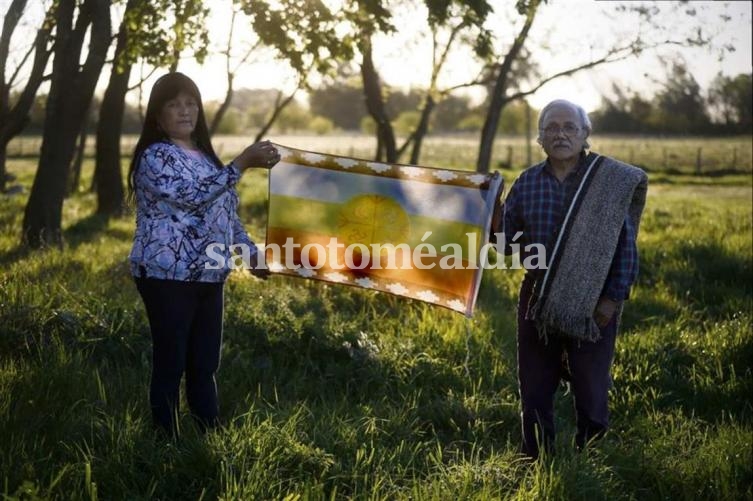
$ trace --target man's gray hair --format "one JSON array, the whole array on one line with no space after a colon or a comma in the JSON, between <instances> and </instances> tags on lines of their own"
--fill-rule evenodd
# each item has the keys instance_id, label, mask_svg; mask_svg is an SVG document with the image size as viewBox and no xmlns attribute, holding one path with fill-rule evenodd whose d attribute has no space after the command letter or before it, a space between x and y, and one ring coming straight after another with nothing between
<instances>
[{"instance_id":1,"label":"man's gray hair","mask_svg":"<svg viewBox=\"0 0 753 501\"><path fill-rule=\"evenodd\" d=\"M544 106L539 115L538 124L538 134L537 141L542 145L542 137L541 137L544 119L550 109L556 106L569 106L576 110L581 123L580 126L588 131L584 142L584 148L586 149L591 148L587 138L589 137L592 131L592 125L589 116L583 107L567 100L563 99L556 99Z\"/></svg>"}]
</instances>

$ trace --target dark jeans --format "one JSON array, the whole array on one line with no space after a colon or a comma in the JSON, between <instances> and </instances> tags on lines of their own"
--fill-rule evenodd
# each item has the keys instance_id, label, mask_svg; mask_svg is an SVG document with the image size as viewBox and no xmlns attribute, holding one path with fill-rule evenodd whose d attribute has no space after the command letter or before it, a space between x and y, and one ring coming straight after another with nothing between
<instances>
[{"instance_id":1,"label":"dark jeans","mask_svg":"<svg viewBox=\"0 0 753 501\"><path fill-rule=\"evenodd\" d=\"M192 413L202 428L216 426L218 418L218 404L215 374L219 367L223 316L223 283L188 282L135 277L137 288L144 302L150 325L153 343L152 370L150 388L150 400L153 419L156 425L171 433L176 433L176 418L179 408L179 389L182 376L185 371L187 401Z\"/></svg>"},{"instance_id":2,"label":"dark jeans","mask_svg":"<svg viewBox=\"0 0 753 501\"><path fill-rule=\"evenodd\" d=\"M521 288L518 310L518 375L522 409L522 426L523 452L531 457L537 458L542 444L545 450L552 452L555 434L554 415L554 396L561 378L567 374L563 369L563 353L566 354L569 368L570 387L573 394L576 414L576 446L581 449L592 439L601 437L609 425L608 400L608 391L611 385L610 370L614 354L617 325L617 314L601 331L602 338L596 342L580 341L550 335L547 340L541 339L534 322L525 319L525 310L532 292L532 284L526 279Z\"/></svg>"}]
</instances>

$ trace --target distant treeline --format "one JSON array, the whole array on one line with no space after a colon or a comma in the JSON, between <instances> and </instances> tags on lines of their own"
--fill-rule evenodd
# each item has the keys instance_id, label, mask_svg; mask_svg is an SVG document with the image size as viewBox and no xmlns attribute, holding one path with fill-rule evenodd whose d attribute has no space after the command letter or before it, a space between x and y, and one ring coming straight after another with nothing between
<instances>
[{"instance_id":1,"label":"distant treeline","mask_svg":"<svg viewBox=\"0 0 753 501\"><path fill-rule=\"evenodd\" d=\"M614 97L604 97L602 107L592 114L595 130L606 133L677 134L712 135L751 134L753 121L753 87L751 74L740 74L736 76L717 75L705 95L693 76L681 65L674 65L665 81L660 84L660 89L653 97L647 98L636 92L627 90L615 83L612 87Z\"/></svg>"},{"instance_id":2,"label":"distant treeline","mask_svg":"<svg viewBox=\"0 0 753 501\"><path fill-rule=\"evenodd\" d=\"M753 86L750 73L733 76L718 75L705 94L693 76L681 65L675 65L655 95L648 97L614 82L610 95L603 95L601 107L590 115L598 133L682 135L723 135L751 133L753 110ZM309 93L308 105L296 99L283 109L274 126L277 132L307 131L324 134L337 130L374 132L374 124L366 109L359 80L351 80L315 89ZM230 106L219 125L218 133L241 134L256 131L264 124L272 110L279 91L271 89L240 89L235 92ZM430 131L436 133L477 132L483 124L487 102L473 106L469 97L462 95L450 95L437 103L430 125ZM424 89L412 89L407 92L394 88L388 90L385 102L387 111L398 134L407 134L414 129L420 118L418 110L425 95ZM538 109L529 109L526 101L513 101L504 108L498 131L501 135L525 134L527 122L534 133ZM40 134L43 126L46 95L39 95L33 108L26 134ZM124 116L123 133L138 134L141 126L140 112L136 106L127 103ZM98 105L95 101L89 123L90 131L96 130ZM210 121L220 104L216 102L208 102L207 114Z\"/></svg>"}]
</instances>

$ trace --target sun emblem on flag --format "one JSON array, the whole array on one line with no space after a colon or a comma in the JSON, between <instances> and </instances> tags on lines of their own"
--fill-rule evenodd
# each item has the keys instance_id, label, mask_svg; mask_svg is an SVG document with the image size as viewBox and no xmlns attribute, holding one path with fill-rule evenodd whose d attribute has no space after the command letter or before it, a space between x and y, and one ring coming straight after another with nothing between
<instances>
[{"instance_id":1,"label":"sun emblem on flag","mask_svg":"<svg viewBox=\"0 0 753 501\"><path fill-rule=\"evenodd\" d=\"M363 244L371 250L373 244L383 245L388 244L396 245L406 242L410 235L410 219L408 215L399 203L393 199L382 195L372 194L364 194L355 196L343 204L338 214L337 226L340 240L346 247L355 244ZM357 267L361 266L363 254L357 247L353 253L353 264Z\"/></svg>"},{"instance_id":2,"label":"sun emblem on flag","mask_svg":"<svg viewBox=\"0 0 753 501\"><path fill-rule=\"evenodd\" d=\"M348 201L339 210L337 223L340 234L346 245L358 243L365 245L390 243L395 245L406 241L410 234L410 223L409 216L398 202L391 198L374 194L356 195Z\"/></svg>"}]
</instances>

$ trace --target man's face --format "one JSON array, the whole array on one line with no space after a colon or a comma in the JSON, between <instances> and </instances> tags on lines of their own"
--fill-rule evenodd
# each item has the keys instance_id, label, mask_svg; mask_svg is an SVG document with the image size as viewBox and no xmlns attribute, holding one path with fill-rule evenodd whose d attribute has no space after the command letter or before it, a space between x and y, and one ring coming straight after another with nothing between
<instances>
[{"instance_id":1,"label":"man's face","mask_svg":"<svg viewBox=\"0 0 753 501\"><path fill-rule=\"evenodd\" d=\"M558 160L568 160L578 156L584 147L588 132L583 126L575 108L565 104L557 104L548 110L542 123L542 129L539 133L541 143L546 153L550 158Z\"/></svg>"}]
</instances>

